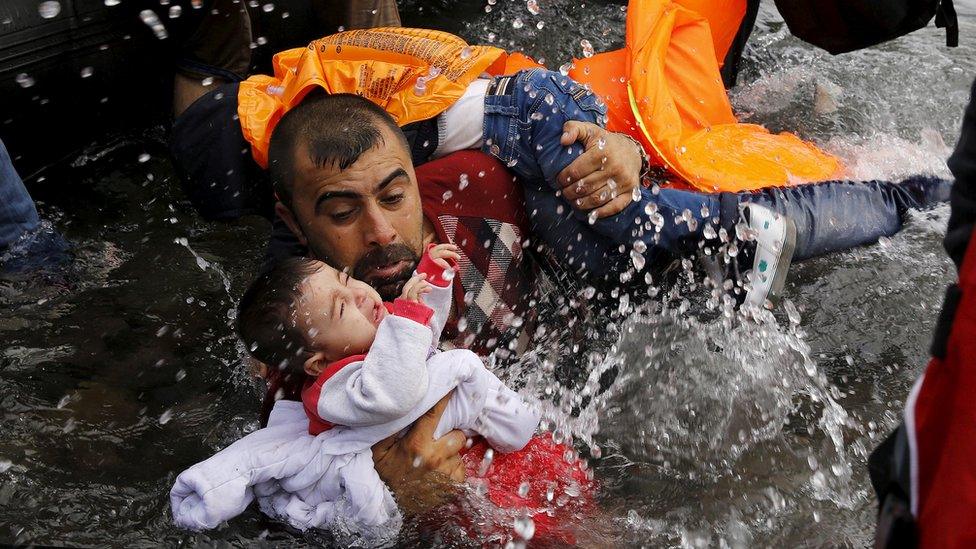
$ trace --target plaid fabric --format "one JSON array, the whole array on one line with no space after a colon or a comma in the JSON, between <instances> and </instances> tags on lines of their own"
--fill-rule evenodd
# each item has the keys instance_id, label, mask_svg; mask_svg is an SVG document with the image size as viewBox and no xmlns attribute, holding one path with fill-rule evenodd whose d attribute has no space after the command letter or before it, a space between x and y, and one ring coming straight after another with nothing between
<instances>
[{"instance_id":1,"label":"plaid fabric","mask_svg":"<svg viewBox=\"0 0 976 549\"><path fill-rule=\"evenodd\" d=\"M420 187L425 217L433 223L439 241L453 243L460 247L462 256L454 285L458 316L457 323L446 327L443 337L458 347L468 348L480 354L499 353L504 356L508 343L520 334L524 316L528 314L536 278L536 267L521 245L528 235L528 221L520 188L503 165L487 155L472 151L462 151L418 167L417 176Z\"/></svg>"},{"instance_id":2,"label":"plaid fabric","mask_svg":"<svg viewBox=\"0 0 976 549\"><path fill-rule=\"evenodd\" d=\"M534 272L522 249L523 233L518 226L495 219L441 215L438 221L449 241L461 247L458 277L463 294L460 307L461 317L451 334L454 345L484 353L505 345L520 332L521 317L526 314L526 306L533 288Z\"/></svg>"}]
</instances>

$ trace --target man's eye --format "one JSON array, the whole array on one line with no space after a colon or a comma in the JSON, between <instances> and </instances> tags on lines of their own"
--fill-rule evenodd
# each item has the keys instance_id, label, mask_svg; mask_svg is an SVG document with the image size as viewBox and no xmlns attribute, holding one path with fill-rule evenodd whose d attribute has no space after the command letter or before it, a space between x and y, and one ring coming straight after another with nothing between
<instances>
[{"instance_id":1,"label":"man's eye","mask_svg":"<svg viewBox=\"0 0 976 549\"><path fill-rule=\"evenodd\" d=\"M388 196L383 199L383 202L387 204L395 204L403 200L405 194L400 193Z\"/></svg>"},{"instance_id":2,"label":"man's eye","mask_svg":"<svg viewBox=\"0 0 976 549\"><path fill-rule=\"evenodd\" d=\"M332 218L337 221L344 221L349 219L354 214L353 210L345 210L343 211L335 212L331 214Z\"/></svg>"}]
</instances>

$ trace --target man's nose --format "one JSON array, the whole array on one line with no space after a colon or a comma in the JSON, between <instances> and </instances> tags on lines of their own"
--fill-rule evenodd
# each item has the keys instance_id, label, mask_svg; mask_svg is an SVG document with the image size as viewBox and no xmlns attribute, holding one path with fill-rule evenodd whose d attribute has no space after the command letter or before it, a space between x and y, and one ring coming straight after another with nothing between
<instances>
[{"instance_id":1,"label":"man's nose","mask_svg":"<svg viewBox=\"0 0 976 549\"><path fill-rule=\"evenodd\" d=\"M364 235L367 240L367 245L371 246L384 247L396 241L398 236L396 230L387 218L385 212L375 204L367 210L367 217L368 225Z\"/></svg>"}]
</instances>

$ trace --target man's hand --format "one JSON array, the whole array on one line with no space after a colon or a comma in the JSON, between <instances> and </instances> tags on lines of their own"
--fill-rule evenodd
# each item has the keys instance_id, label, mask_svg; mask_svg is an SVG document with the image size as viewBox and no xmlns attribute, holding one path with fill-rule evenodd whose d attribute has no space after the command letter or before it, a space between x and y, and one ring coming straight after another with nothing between
<instances>
[{"instance_id":1,"label":"man's hand","mask_svg":"<svg viewBox=\"0 0 976 549\"><path fill-rule=\"evenodd\" d=\"M633 201L633 192L638 188L643 155L634 141L622 134L612 133L592 123L570 121L564 124L561 145L568 146L578 142L582 143L585 151L556 177L565 197L575 209L586 212L595 209L598 218L608 217L620 212Z\"/></svg>"},{"instance_id":2,"label":"man's hand","mask_svg":"<svg viewBox=\"0 0 976 549\"><path fill-rule=\"evenodd\" d=\"M453 392L439 401L435 406L416 421L404 437L398 440L393 437L387 438L372 447L374 465L379 475L395 494L399 504L406 514L412 515L437 506L454 494L453 483L462 482L465 477L464 466L458 453L466 443L466 436L460 431L452 431L435 441L432 436Z\"/></svg>"}]
</instances>

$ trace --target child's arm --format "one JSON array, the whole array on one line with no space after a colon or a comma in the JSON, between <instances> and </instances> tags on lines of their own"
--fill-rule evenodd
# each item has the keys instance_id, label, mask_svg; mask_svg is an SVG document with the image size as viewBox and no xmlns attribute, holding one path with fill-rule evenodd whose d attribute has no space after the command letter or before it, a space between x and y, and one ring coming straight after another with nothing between
<instances>
[{"instance_id":1,"label":"child's arm","mask_svg":"<svg viewBox=\"0 0 976 549\"><path fill-rule=\"evenodd\" d=\"M458 261L460 257L457 246L450 244L431 244L427 248L417 267L417 274L427 275L426 281L432 286L430 292L422 295L424 303L434 311L430 323L430 327L433 334L433 344L437 347L443 330L451 311L453 291L453 279L458 270Z\"/></svg>"},{"instance_id":2,"label":"child's arm","mask_svg":"<svg viewBox=\"0 0 976 549\"><path fill-rule=\"evenodd\" d=\"M541 416L538 406L529 403L488 370L478 356L468 350L452 350L435 356L430 360L429 367L434 376L438 370L437 361L463 362L470 374L457 385L434 433L435 440L453 429L460 429L468 435L482 435L496 451L509 452L521 450L536 432Z\"/></svg>"},{"instance_id":3,"label":"child's arm","mask_svg":"<svg viewBox=\"0 0 976 549\"><path fill-rule=\"evenodd\" d=\"M393 303L392 311L380 323L373 343L367 354L359 360L332 363L303 394L306 410L331 424L355 427L382 424L403 416L420 402L426 393L428 384L427 360L433 336L429 325L434 312L419 301L420 292L427 286L421 277L413 277L404 288L405 298L399 298Z\"/></svg>"}]
</instances>

